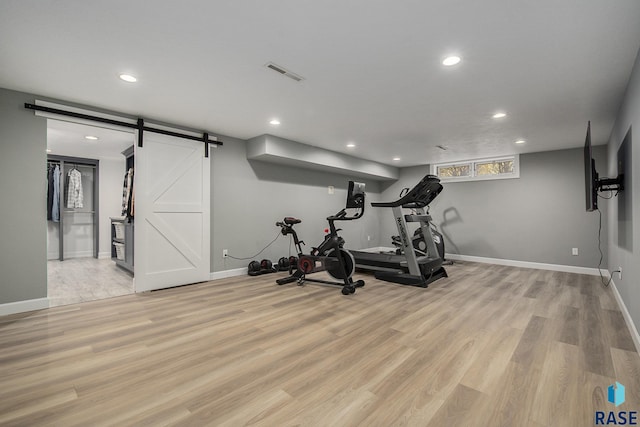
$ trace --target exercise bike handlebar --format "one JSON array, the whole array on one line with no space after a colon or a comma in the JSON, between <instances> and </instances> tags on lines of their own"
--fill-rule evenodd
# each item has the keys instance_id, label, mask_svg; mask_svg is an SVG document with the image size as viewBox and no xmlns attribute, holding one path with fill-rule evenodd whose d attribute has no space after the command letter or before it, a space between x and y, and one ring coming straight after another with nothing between
<instances>
[{"instance_id":1,"label":"exercise bike handlebar","mask_svg":"<svg viewBox=\"0 0 640 427\"><path fill-rule=\"evenodd\" d=\"M364 193L365 184L350 181L349 184L346 206L339 212L331 216L327 217L327 221L346 221L358 219L364 214L365 208L365 191ZM354 209L357 211L351 216L347 216L347 209Z\"/></svg>"},{"instance_id":2,"label":"exercise bike handlebar","mask_svg":"<svg viewBox=\"0 0 640 427\"><path fill-rule=\"evenodd\" d=\"M346 209L343 209L337 213L331 216L327 217L327 221L345 221L354 220L359 218L363 216L364 210L364 203L363 205L359 210L358 212L351 216L347 216L347 214Z\"/></svg>"}]
</instances>

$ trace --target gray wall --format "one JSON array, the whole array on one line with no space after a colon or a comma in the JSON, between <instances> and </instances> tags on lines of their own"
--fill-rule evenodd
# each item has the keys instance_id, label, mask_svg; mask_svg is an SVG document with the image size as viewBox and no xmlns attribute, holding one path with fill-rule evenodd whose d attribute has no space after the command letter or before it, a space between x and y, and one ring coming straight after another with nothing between
<instances>
[{"instance_id":1,"label":"gray wall","mask_svg":"<svg viewBox=\"0 0 640 427\"><path fill-rule=\"evenodd\" d=\"M0 298L0 304L47 297L46 264L46 119L33 116L33 112L24 108L24 102L33 102L34 96L0 88L0 197L2 201L2 219L0 223Z\"/></svg>"},{"instance_id":2,"label":"gray wall","mask_svg":"<svg viewBox=\"0 0 640 427\"><path fill-rule=\"evenodd\" d=\"M613 272L622 266L622 280L617 274L613 274L613 280L622 298L637 329L640 329L640 287L637 282L640 275L640 195L640 150L638 143L640 136L640 54L636 60L627 89L624 101L620 110L610 137L608 147L609 158L608 169L602 169L611 177L615 177L618 172L618 160L624 158L625 162L625 190L609 206L609 220L608 224L611 231L608 242L610 264L609 270ZM624 151L623 143L628 134L626 147Z\"/></svg>"},{"instance_id":3,"label":"gray wall","mask_svg":"<svg viewBox=\"0 0 640 427\"><path fill-rule=\"evenodd\" d=\"M295 254L294 247L290 252L289 238L280 235L274 244L261 254L255 255L277 237L279 230L274 224L287 216L301 218L302 223L296 226L300 238L306 242L306 252L322 241L327 224L326 217L339 211L345 205L348 180L365 182L368 201L375 200L379 197L380 183L350 176L257 161L247 161L245 141L228 137L219 137L226 143L223 147L212 150L212 198L212 236L211 259L213 272L248 266L249 260L222 259L222 249L228 249L230 255L238 258L255 256L255 260L270 259L277 262L280 257ZM348 248L361 248L379 245L377 238L379 223L376 212L367 209L364 216L359 220L339 223ZM335 186L335 192L332 196L328 194L328 186Z\"/></svg>"},{"instance_id":4,"label":"gray wall","mask_svg":"<svg viewBox=\"0 0 640 427\"><path fill-rule=\"evenodd\" d=\"M431 215L445 237L446 251L450 253L472 256L583 267L597 267L600 256L597 243L598 234L598 214L585 212L583 159L582 148L520 155L520 178L499 180L444 183L444 190L431 205ZM428 166L402 169L401 179L383 192L382 197L391 200L396 198L402 187L411 187L430 171ZM599 168L605 168L606 151L604 146L594 147L594 155ZM602 249L605 255L602 266L606 268L606 209L603 209ZM383 235L397 234L388 212L388 221L383 221ZM579 256L571 256L572 247L579 248ZM601 205L606 205L606 201L601 201Z\"/></svg>"}]
</instances>

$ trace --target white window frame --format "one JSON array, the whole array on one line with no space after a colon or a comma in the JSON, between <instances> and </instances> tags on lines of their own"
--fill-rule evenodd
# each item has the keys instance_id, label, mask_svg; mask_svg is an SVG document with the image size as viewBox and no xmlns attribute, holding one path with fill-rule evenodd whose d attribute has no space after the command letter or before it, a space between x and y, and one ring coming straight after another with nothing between
<instances>
[{"instance_id":1,"label":"white window frame","mask_svg":"<svg viewBox=\"0 0 640 427\"><path fill-rule=\"evenodd\" d=\"M469 176L447 177L437 177L443 182L481 181L503 179L512 179L520 177L519 158L519 154L514 155L482 158L453 162L452 162L430 164L430 173L437 176L437 171L438 167L458 166L470 164L470 170L471 174ZM476 164L504 160L513 160L513 173L505 173L497 175L476 175Z\"/></svg>"}]
</instances>

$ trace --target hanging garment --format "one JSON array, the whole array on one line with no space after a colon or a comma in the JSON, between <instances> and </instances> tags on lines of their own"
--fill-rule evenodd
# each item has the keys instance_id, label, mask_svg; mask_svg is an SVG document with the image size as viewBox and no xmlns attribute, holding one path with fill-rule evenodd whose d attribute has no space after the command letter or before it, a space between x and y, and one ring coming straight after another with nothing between
<instances>
[{"instance_id":1,"label":"hanging garment","mask_svg":"<svg viewBox=\"0 0 640 427\"><path fill-rule=\"evenodd\" d=\"M135 197L135 188L132 183L131 196L131 198L129 210L129 214L131 219L133 219L134 215Z\"/></svg>"},{"instance_id":2,"label":"hanging garment","mask_svg":"<svg viewBox=\"0 0 640 427\"><path fill-rule=\"evenodd\" d=\"M83 195L81 178L81 174L79 170L75 169L70 170L68 174L68 183L67 206L69 208L83 208Z\"/></svg>"},{"instance_id":3,"label":"hanging garment","mask_svg":"<svg viewBox=\"0 0 640 427\"><path fill-rule=\"evenodd\" d=\"M132 196L133 190L133 168L129 168L129 170L125 173L123 187L122 212L122 216L130 218L134 215L132 214L133 210Z\"/></svg>"},{"instance_id":4,"label":"hanging garment","mask_svg":"<svg viewBox=\"0 0 640 427\"><path fill-rule=\"evenodd\" d=\"M129 172L127 171L124 176L123 187L122 207L122 211L121 212L122 216L126 216L128 211L129 189Z\"/></svg>"},{"instance_id":5,"label":"hanging garment","mask_svg":"<svg viewBox=\"0 0 640 427\"><path fill-rule=\"evenodd\" d=\"M47 220L52 221L53 194L53 178L54 166L50 163L47 168Z\"/></svg>"},{"instance_id":6,"label":"hanging garment","mask_svg":"<svg viewBox=\"0 0 640 427\"><path fill-rule=\"evenodd\" d=\"M61 173L58 165L57 164L53 170L53 189L52 206L51 213L52 221L56 222L60 222L60 177Z\"/></svg>"},{"instance_id":7,"label":"hanging garment","mask_svg":"<svg viewBox=\"0 0 640 427\"><path fill-rule=\"evenodd\" d=\"M129 180L130 184L129 189L128 212L128 216L131 220L134 216L134 202L135 198L134 177L134 169L130 167L129 172Z\"/></svg>"}]
</instances>

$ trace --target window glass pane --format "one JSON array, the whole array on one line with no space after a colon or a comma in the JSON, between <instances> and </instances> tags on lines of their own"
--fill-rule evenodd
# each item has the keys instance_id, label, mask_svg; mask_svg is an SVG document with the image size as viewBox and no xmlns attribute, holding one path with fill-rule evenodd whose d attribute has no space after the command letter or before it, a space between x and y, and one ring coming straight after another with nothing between
<instances>
[{"instance_id":1,"label":"window glass pane","mask_svg":"<svg viewBox=\"0 0 640 427\"><path fill-rule=\"evenodd\" d=\"M460 165L437 166L437 176L442 177L451 177L470 176L471 169L470 164L464 164Z\"/></svg>"},{"instance_id":2,"label":"window glass pane","mask_svg":"<svg viewBox=\"0 0 640 427\"><path fill-rule=\"evenodd\" d=\"M514 163L512 159L504 160L482 162L476 163L475 166L476 175L479 176L495 175L506 174L510 174L514 173Z\"/></svg>"}]
</instances>

